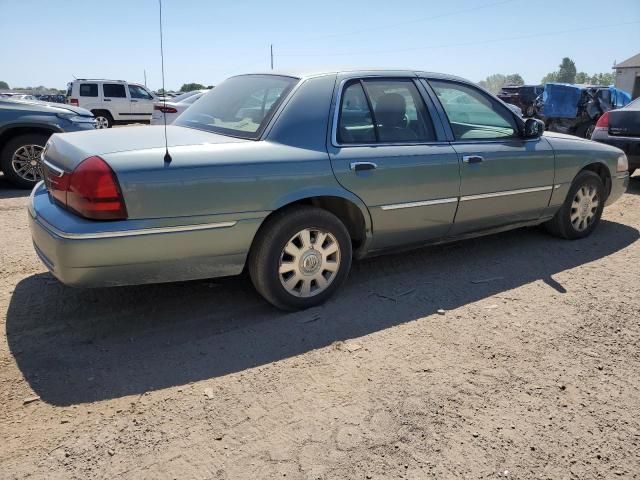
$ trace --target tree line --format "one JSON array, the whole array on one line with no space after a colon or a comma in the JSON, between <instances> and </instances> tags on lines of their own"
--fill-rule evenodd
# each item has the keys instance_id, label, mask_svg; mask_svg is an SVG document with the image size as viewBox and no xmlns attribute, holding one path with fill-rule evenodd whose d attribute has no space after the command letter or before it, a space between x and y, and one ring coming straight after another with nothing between
<instances>
[{"instance_id":1,"label":"tree line","mask_svg":"<svg viewBox=\"0 0 640 480\"><path fill-rule=\"evenodd\" d=\"M553 82L559 83L586 84L607 86L613 84L615 79L613 73L596 73L592 75L582 71L578 72L574 61L568 57L564 57L558 67L558 70L548 73L541 79L540 83L543 84ZM486 79L479 82L479 85L493 93L498 93L502 87L509 85L520 86L525 84L523 77L517 73L507 75L498 73L498 74L489 75Z\"/></svg>"}]
</instances>

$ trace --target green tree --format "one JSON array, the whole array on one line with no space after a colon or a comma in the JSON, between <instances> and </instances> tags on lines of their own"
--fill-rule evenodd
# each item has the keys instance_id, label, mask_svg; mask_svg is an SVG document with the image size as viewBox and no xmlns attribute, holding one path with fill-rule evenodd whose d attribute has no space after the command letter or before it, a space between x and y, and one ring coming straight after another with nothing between
<instances>
[{"instance_id":1,"label":"green tree","mask_svg":"<svg viewBox=\"0 0 640 480\"><path fill-rule=\"evenodd\" d=\"M188 84L183 84L180 90L182 92L187 92L195 90L201 90L207 88L203 85L198 83L186 83Z\"/></svg>"},{"instance_id":2,"label":"green tree","mask_svg":"<svg viewBox=\"0 0 640 480\"><path fill-rule=\"evenodd\" d=\"M525 82L521 75L517 73L515 73L506 76L505 85L510 85L521 86L525 84Z\"/></svg>"},{"instance_id":3,"label":"green tree","mask_svg":"<svg viewBox=\"0 0 640 480\"><path fill-rule=\"evenodd\" d=\"M495 94L499 92L502 87L506 85L523 85L525 84L524 80L521 75L517 73L506 75L498 73L489 76L484 80L478 82L479 85L491 92Z\"/></svg>"},{"instance_id":4,"label":"green tree","mask_svg":"<svg viewBox=\"0 0 640 480\"><path fill-rule=\"evenodd\" d=\"M585 72L578 72L576 75L575 79L575 83L580 84L587 84L591 82L591 77Z\"/></svg>"},{"instance_id":5,"label":"green tree","mask_svg":"<svg viewBox=\"0 0 640 480\"><path fill-rule=\"evenodd\" d=\"M541 81L541 84L551 83L556 82L558 82L558 72L550 72L543 77Z\"/></svg>"},{"instance_id":6,"label":"green tree","mask_svg":"<svg viewBox=\"0 0 640 480\"><path fill-rule=\"evenodd\" d=\"M8 84L4 81L0 81L0 89L2 89L9 90L10 88Z\"/></svg>"},{"instance_id":7,"label":"green tree","mask_svg":"<svg viewBox=\"0 0 640 480\"><path fill-rule=\"evenodd\" d=\"M505 75L501 74L494 74L489 76L484 80L479 82L479 85L491 92L495 94L504 86L506 79Z\"/></svg>"},{"instance_id":8,"label":"green tree","mask_svg":"<svg viewBox=\"0 0 640 480\"><path fill-rule=\"evenodd\" d=\"M575 62L568 57L564 57L559 67L558 74L558 82L565 83L575 83L576 79L577 70L576 69Z\"/></svg>"}]
</instances>

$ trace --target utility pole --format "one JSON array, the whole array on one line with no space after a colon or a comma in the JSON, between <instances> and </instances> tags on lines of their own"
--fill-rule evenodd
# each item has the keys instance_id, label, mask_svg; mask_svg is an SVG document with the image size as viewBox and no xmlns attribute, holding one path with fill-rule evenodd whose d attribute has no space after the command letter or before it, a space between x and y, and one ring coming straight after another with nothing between
<instances>
[{"instance_id":1,"label":"utility pole","mask_svg":"<svg viewBox=\"0 0 640 480\"><path fill-rule=\"evenodd\" d=\"M146 68L144 71L144 82L146 88L147 85L147 81L146 72Z\"/></svg>"},{"instance_id":2,"label":"utility pole","mask_svg":"<svg viewBox=\"0 0 640 480\"><path fill-rule=\"evenodd\" d=\"M273 58L273 44L270 44L270 56L271 70L273 70L273 63L274 65Z\"/></svg>"}]
</instances>

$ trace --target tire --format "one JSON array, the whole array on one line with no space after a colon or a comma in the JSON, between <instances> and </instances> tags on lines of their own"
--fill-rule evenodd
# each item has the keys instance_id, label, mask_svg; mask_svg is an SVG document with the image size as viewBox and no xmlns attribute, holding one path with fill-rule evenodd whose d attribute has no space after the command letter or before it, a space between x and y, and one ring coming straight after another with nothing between
<instances>
[{"instance_id":1,"label":"tire","mask_svg":"<svg viewBox=\"0 0 640 480\"><path fill-rule=\"evenodd\" d=\"M96 120L96 129L100 129L111 128L114 123L113 118L108 111L97 110L92 112Z\"/></svg>"},{"instance_id":2,"label":"tire","mask_svg":"<svg viewBox=\"0 0 640 480\"><path fill-rule=\"evenodd\" d=\"M582 124L576 128L575 132L575 136L582 138L590 139L593 132L595 128L595 123L591 122L592 123L588 123Z\"/></svg>"},{"instance_id":3,"label":"tire","mask_svg":"<svg viewBox=\"0 0 640 480\"><path fill-rule=\"evenodd\" d=\"M606 199L604 185L599 175L590 171L582 171L575 178L564 203L552 219L544 224L548 232L557 237L573 240L583 238L591 234L598 224L600 220ZM590 204L584 197L590 197L593 191L594 197ZM594 204L597 199L597 205Z\"/></svg>"},{"instance_id":4,"label":"tire","mask_svg":"<svg viewBox=\"0 0 640 480\"><path fill-rule=\"evenodd\" d=\"M260 228L250 252L248 262L249 273L256 290L271 304L283 310L296 310L305 309L322 303L335 293L347 278L352 260L352 248L350 236L344 224L334 215L326 210L309 206L295 206L276 213ZM317 243L319 238L323 239L321 244ZM307 238L304 232L309 232Z\"/></svg>"},{"instance_id":5,"label":"tire","mask_svg":"<svg viewBox=\"0 0 640 480\"><path fill-rule=\"evenodd\" d=\"M0 153L0 168L9 182L21 188L30 189L34 187L38 181L42 180L42 171L40 155L50 135L38 133L18 135L8 141Z\"/></svg>"}]
</instances>

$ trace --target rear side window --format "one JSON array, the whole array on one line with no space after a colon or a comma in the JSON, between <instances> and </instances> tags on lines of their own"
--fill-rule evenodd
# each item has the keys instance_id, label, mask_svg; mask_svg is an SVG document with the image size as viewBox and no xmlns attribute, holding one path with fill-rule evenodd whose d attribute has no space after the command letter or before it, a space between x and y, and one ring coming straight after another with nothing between
<instances>
[{"instance_id":1,"label":"rear side window","mask_svg":"<svg viewBox=\"0 0 640 480\"><path fill-rule=\"evenodd\" d=\"M470 86L453 82L436 80L430 80L429 82L443 107L447 116L456 140L495 139L513 137L517 131L513 115L504 107L479 90Z\"/></svg>"},{"instance_id":2,"label":"rear side window","mask_svg":"<svg viewBox=\"0 0 640 480\"><path fill-rule=\"evenodd\" d=\"M104 97L117 98L126 98L125 86L121 84L112 84L104 83L103 86Z\"/></svg>"},{"instance_id":3,"label":"rear side window","mask_svg":"<svg viewBox=\"0 0 640 480\"><path fill-rule=\"evenodd\" d=\"M362 85L358 80L346 86L342 96L338 126L337 137L338 142L345 144L374 143L376 140L375 130L371 113Z\"/></svg>"},{"instance_id":4,"label":"rear side window","mask_svg":"<svg viewBox=\"0 0 640 480\"><path fill-rule=\"evenodd\" d=\"M98 88L97 84L93 84L88 83L84 84L80 84L79 92L80 96L89 97L97 97L98 95Z\"/></svg>"},{"instance_id":5,"label":"rear side window","mask_svg":"<svg viewBox=\"0 0 640 480\"><path fill-rule=\"evenodd\" d=\"M369 79L361 81L357 80L347 84L342 97L338 124L337 139L340 143L347 144L370 143L412 143L434 141L435 137L433 125L424 103L413 81L408 79Z\"/></svg>"}]
</instances>

